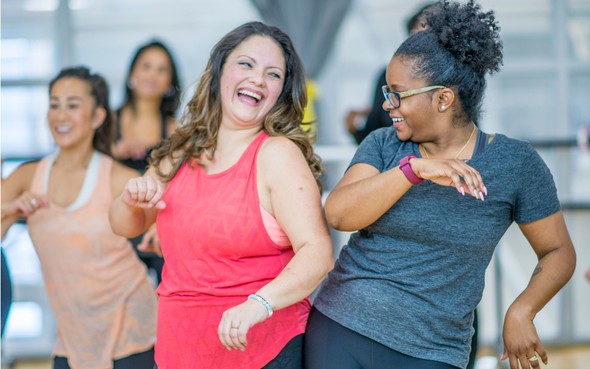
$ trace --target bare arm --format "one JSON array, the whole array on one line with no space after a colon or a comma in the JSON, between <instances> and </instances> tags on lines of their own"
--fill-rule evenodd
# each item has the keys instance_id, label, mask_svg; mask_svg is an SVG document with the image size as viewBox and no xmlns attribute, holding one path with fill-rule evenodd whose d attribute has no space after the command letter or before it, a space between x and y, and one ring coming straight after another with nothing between
<instances>
[{"instance_id":1,"label":"bare arm","mask_svg":"<svg viewBox=\"0 0 590 369\"><path fill-rule=\"evenodd\" d=\"M155 173L155 169L151 168L141 177L135 177L124 179L129 174L121 173L119 178L114 180L114 186L120 186L120 182L125 182L123 188L119 190L120 194L114 199L109 212L109 220L114 233L129 238L135 237L145 232L155 221L158 209L165 207L165 204L161 200L165 187Z\"/></svg>"},{"instance_id":2,"label":"bare arm","mask_svg":"<svg viewBox=\"0 0 590 369\"><path fill-rule=\"evenodd\" d=\"M329 195L325 205L327 219L330 225L341 231L354 231L365 227L373 223L397 202L412 186L398 167L389 170L381 173L371 165L359 163L350 167L343 177Z\"/></svg>"},{"instance_id":3,"label":"bare arm","mask_svg":"<svg viewBox=\"0 0 590 369\"><path fill-rule=\"evenodd\" d=\"M274 309L280 309L290 305L310 295L333 266L332 243L322 209L320 192L305 160L298 147L286 138L268 139L262 149L259 161L262 179L267 185L267 190L270 196L270 209L291 242L295 255L279 276L260 290L259 293L270 301Z\"/></svg>"},{"instance_id":4,"label":"bare arm","mask_svg":"<svg viewBox=\"0 0 590 369\"><path fill-rule=\"evenodd\" d=\"M2 198L1 207L1 236L3 239L9 228L20 218L27 217L32 214L38 209L48 205L48 201L46 197L39 194L34 194L29 192L38 162L24 164L16 169L6 180L2 180L1 193Z\"/></svg>"},{"instance_id":5,"label":"bare arm","mask_svg":"<svg viewBox=\"0 0 590 369\"><path fill-rule=\"evenodd\" d=\"M291 242L295 255L279 275L256 293L269 302L273 310L278 310L291 305L309 296L333 266L332 244L321 206L321 197L314 178L300 150L292 142L285 138L271 138L266 141L258 156L258 189L261 205L274 215ZM249 299L239 305L225 311L218 327L218 332L221 342L229 349L245 349L247 343L246 334L252 326L268 318L267 309L258 301ZM231 326L239 325L239 330L232 331Z\"/></svg>"},{"instance_id":6,"label":"bare arm","mask_svg":"<svg viewBox=\"0 0 590 369\"><path fill-rule=\"evenodd\" d=\"M523 368L529 368L529 358L537 354L543 362L547 363L547 355L536 332L533 321L536 315L557 293L570 279L575 269L576 257L574 248L565 224L563 213L560 211L545 218L529 223L520 225L521 230L531 245L538 258L538 263L526 288L511 305L506 314L503 333L505 346L504 359L508 357L511 369L519 369L519 364ZM534 368L539 367L531 363Z\"/></svg>"},{"instance_id":7,"label":"bare arm","mask_svg":"<svg viewBox=\"0 0 590 369\"><path fill-rule=\"evenodd\" d=\"M325 204L327 218L330 225L339 230L346 231L355 231L371 224L379 218L399 200L412 186L398 166L383 172L379 171L371 165L361 163L351 166L329 196ZM410 160L411 166L417 176L440 185L455 187L459 193L463 194L467 193L483 200L484 193L487 194L482 178L477 171L461 160L433 159L414 158Z\"/></svg>"}]
</instances>

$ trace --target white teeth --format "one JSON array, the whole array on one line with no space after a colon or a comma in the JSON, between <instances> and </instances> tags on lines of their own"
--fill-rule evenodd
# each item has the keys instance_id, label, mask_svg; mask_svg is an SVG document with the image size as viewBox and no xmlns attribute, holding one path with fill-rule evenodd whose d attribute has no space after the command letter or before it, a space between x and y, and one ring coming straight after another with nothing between
<instances>
[{"instance_id":1,"label":"white teeth","mask_svg":"<svg viewBox=\"0 0 590 369\"><path fill-rule=\"evenodd\" d=\"M238 93L252 97L257 100L261 100L262 96L254 92L247 90L239 90Z\"/></svg>"},{"instance_id":2,"label":"white teeth","mask_svg":"<svg viewBox=\"0 0 590 369\"><path fill-rule=\"evenodd\" d=\"M392 122L395 123L400 122L404 120L404 118L397 118L393 117L395 118L391 118Z\"/></svg>"},{"instance_id":3,"label":"white teeth","mask_svg":"<svg viewBox=\"0 0 590 369\"><path fill-rule=\"evenodd\" d=\"M69 127L62 127L58 126L54 129L59 133L65 133L70 131L72 129Z\"/></svg>"}]
</instances>

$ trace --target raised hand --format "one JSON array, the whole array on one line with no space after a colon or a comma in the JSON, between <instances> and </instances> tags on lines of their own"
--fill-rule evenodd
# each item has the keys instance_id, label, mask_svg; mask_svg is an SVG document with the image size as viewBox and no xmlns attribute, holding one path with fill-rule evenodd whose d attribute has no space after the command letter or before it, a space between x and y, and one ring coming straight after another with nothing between
<instances>
[{"instance_id":1,"label":"raised hand","mask_svg":"<svg viewBox=\"0 0 590 369\"><path fill-rule=\"evenodd\" d=\"M440 185L455 187L460 194L464 195L467 193L482 201L487 194L487 189L479 172L470 166L465 161L458 159L433 159L413 158L411 161L411 168L418 177L429 180Z\"/></svg>"},{"instance_id":2,"label":"raised hand","mask_svg":"<svg viewBox=\"0 0 590 369\"><path fill-rule=\"evenodd\" d=\"M159 180L155 179L149 175L144 175L146 176L133 178L128 181L123 191L122 199L127 205L142 208L153 208L162 209L166 207L165 203L161 200L164 190L164 185Z\"/></svg>"},{"instance_id":3,"label":"raised hand","mask_svg":"<svg viewBox=\"0 0 590 369\"><path fill-rule=\"evenodd\" d=\"M144 235L141 242L139 243L137 247L139 251L148 252L154 253L161 257L162 255L160 244L160 241L155 225L152 226Z\"/></svg>"},{"instance_id":4,"label":"raised hand","mask_svg":"<svg viewBox=\"0 0 590 369\"><path fill-rule=\"evenodd\" d=\"M11 215L17 217L27 217L35 213L38 209L43 208L49 206L49 202L46 196L38 195L32 193L28 191L25 191L17 198L13 201L3 204L6 214Z\"/></svg>"}]
</instances>

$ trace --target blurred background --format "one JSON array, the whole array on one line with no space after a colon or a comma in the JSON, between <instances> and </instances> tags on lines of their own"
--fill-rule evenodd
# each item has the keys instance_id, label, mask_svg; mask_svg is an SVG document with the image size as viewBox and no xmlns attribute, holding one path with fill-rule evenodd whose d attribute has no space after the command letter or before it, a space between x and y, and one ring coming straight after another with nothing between
<instances>
[{"instance_id":1,"label":"blurred background","mask_svg":"<svg viewBox=\"0 0 590 369\"><path fill-rule=\"evenodd\" d=\"M371 104L375 80L405 36L406 19L425 2L401 0L165 0L1 0L1 136L2 176L6 177L19 163L43 156L54 149L46 121L48 102L48 83L63 66L85 64L106 77L111 87L111 105L116 108L122 104L127 69L136 46L155 38L164 41L171 49L179 70L185 101L189 98L206 64L211 48L226 32L247 21L262 20L277 25L290 34L303 60L315 93L312 102L317 119L317 151L326 166L324 180L327 191L339 180L357 145L344 124L347 111L366 108ZM496 132L531 141L548 164L554 176L570 232L578 253L578 267L571 281L535 319L539 333L545 344L557 348L577 347L588 356L567 359L553 368L568 369L590 368L590 282L584 279L584 271L590 267L590 154L588 148L590 120L590 0L480 0L482 8L495 10L501 29L505 55L503 70L490 78L480 127L490 133ZM12 277L14 301L1 347L3 366L33 359L47 359L51 353L55 328L47 301L38 263L24 223L13 227L2 242ZM495 368L500 343L501 318L507 307L526 285L537 260L518 228L514 226L503 238L489 268L484 296L479 308L479 337L481 353L477 368ZM335 251L339 250L349 234L333 232Z\"/></svg>"}]
</instances>

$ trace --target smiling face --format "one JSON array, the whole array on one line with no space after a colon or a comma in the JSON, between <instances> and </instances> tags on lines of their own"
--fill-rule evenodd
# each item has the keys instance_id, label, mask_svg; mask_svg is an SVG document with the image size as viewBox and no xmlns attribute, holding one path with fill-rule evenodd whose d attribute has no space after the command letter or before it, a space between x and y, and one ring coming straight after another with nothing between
<instances>
[{"instance_id":1,"label":"smiling face","mask_svg":"<svg viewBox=\"0 0 590 369\"><path fill-rule=\"evenodd\" d=\"M169 57L165 51L158 47L149 47L142 52L138 57L132 69L129 79L130 85L133 86L133 91L136 96L147 98L162 98L170 87L172 82L172 66Z\"/></svg>"},{"instance_id":2,"label":"smiling face","mask_svg":"<svg viewBox=\"0 0 590 369\"><path fill-rule=\"evenodd\" d=\"M246 39L229 54L224 64L220 80L220 87L221 105L223 117L221 124L243 128L260 126L269 112L275 105L282 91L286 71L285 60L282 49L272 38L255 35Z\"/></svg>"},{"instance_id":3,"label":"smiling face","mask_svg":"<svg viewBox=\"0 0 590 369\"><path fill-rule=\"evenodd\" d=\"M383 104L383 109L388 111L393 123L393 127L397 130L397 135L400 140L406 141L411 139L416 142L420 142L423 138L424 134L433 128L434 115L436 111L436 104L434 95L438 93L435 89L433 92L429 92L413 95L402 99L399 108L394 108L386 99ZM414 78L411 72L411 66L407 62L403 62L399 57L394 57L388 65L386 77L388 83L391 89L399 92L406 91L427 86L427 81ZM419 140L416 140L418 134Z\"/></svg>"},{"instance_id":4,"label":"smiling face","mask_svg":"<svg viewBox=\"0 0 590 369\"><path fill-rule=\"evenodd\" d=\"M88 145L92 147L92 141L96 130L103 122L106 113L103 108L97 108L96 103L93 97L90 93L90 87L86 81L73 77L66 77L56 81L51 89L50 94L49 110L47 116L52 135L56 143L61 149L72 148Z\"/></svg>"}]
</instances>

